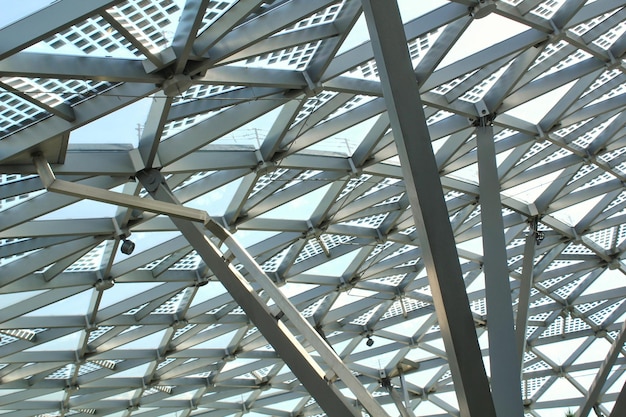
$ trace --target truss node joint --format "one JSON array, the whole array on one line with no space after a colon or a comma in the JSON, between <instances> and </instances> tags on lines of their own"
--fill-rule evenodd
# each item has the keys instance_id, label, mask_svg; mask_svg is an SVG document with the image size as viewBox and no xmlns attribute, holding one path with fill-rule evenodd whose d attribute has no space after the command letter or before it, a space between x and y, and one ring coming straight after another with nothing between
<instances>
[{"instance_id":1,"label":"truss node joint","mask_svg":"<svg viewBox=\"0 0 626 417\"><path fill-rule=\"evenodd\" d=\"M362 174L362 169L356 167L356 166L352 157L348 157L348 162L350 167L350 171L349 172L352 178L356 178Z\"/></svg>"},{"instance_id":2,"label":"truss node joint","mask_svg":"<svg viewBox=\"0 0 626 417\"><path fill-rule=\"evenodd\" d=\"M273 277L272 281L274 282L277 287L281 287L281 286L285 285L286 282L284 278L281 274L277 272L273 272L272 277Z\"/></svg>"},{"instance_id":3,"label":"truss node joint","mask_svg":"<svg viewBox=\"0 0 626 417\"><path fill-rule=\"evenodd\" d=\"M323 91L323 86L318 82L314 82L310 76L307 71L302 71L302 74L307 86L305 87L304 91L307 97L316 97L319 93Z\"/></svg>"},{"instance_id":4,"label":"truss node joint","mask_svg":"<svg viewBox=\"0 0 626 417\"><path fill-rule=\"evenodd\" d=\"M480 0L476 2L476 5L468 7L469 12L469 16L475 19L481 19L498 9L494 1L486 0Z\"/></svg>"},{"instance_id":5,"label":"truss node joint","mask_svg":"<svg viewBox=\"0 0 626 417\"><path fill-rule=\"evenodd\" d=\"M139 410L140 406L140 403L135 403L131 401L129 401L129 405L127 408L128 411L135 411Z\"/></svg>"},{"instance_id":6,"label":"truss node joint","mask_svg":"<svg viewBox=\"0 0 626 417\"><path fill-rule=\"evenodd\" d=\"M477 119L471 118L470 121L474 127L481 127L492 126L495 119L496 115L495 113L491 113L485 108L481 108L477 106L477 111L481 114Z\"/></svg>"},{"instance_id":7,"label":"truss node joint","mask_svg":"<svg viewBox=\"0 0 626 417\"><path fill-rule=\"evenodd\" d=\"M184 318L182 319L175 318L171 326L172 328L177 329L183 328L188 325L188 321L185 319Z\"/></svg>"},{"instance_id":8,"label":"truss node joint","mask_svg":"<svg viewBox=\"0 0 626 417\"><path fill-rule=\"evenodd\" d=\"M174 97L183 94L193 83L193 82L190 76L185 74L175 74L164 81L161 87L164 93L168 97Z\"/></svg>"},{"instance_id":9,"label":"truss node joint","mask_svg":"<svg viewBox=\"0 0 626 417\"><path fill-rule=\"evenodd\" d=\"M65 390L68 393L72 393L80 390L80 386L77 384L69 384L71 385L66 385Z\"/></svg>"},{"instance_id":10,"label":"truss node joint","mask_svg":"<svg viewBox=\"0 0 626 417\"><path fill-rule=\"evenodd\" d=\"M114 279L110 278L106 279L100 278L95 282L94 286L96 290L100 291L104 291L109 289L113 287L115 283Z\"/></svg>"}]
</instances>

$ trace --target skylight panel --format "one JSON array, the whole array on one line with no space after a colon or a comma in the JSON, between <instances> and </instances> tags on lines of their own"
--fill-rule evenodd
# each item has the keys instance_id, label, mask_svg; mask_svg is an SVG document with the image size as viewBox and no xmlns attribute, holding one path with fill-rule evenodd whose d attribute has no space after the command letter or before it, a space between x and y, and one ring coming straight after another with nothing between
<instances>
[{"instance_id":1,"label":"skylight panel","mask_svg":"<svg viewBox=\"0 0 626 417\"><path fill-rule=\"evenodd\" d=\"M0 88L0 140L8 136L12 133L28 126L50 115L49 113L43 111L38 107L31 103L11 93L5 92Z\"/></svg>"},{"instance_id":2,"label":"skylight panel","mask_svg":"<svg viewBox=\"0 0 626 417\"><path fill-rule=\"evenodd\" d=\"M446 94L467 79L480 70L475 70L451 81L447 83L439 85L432 91L437 94L444 95Z\"/></svg>"},{"instance_id":3,"label":"skylight panel","mask_svg":"<svg viewBox=\"0 0 626 417\"><path fill-rule=\"evenodd\" d=\"M617 227L610 228L601 230L588 234L587 237L594 242L604 249L609 250L615 246Z\"/></svg>"},{"instance_id":4,"label":"skylight panel","mask_svg":"<svg viewBox=\"0 0 626 417\"><path fill-rule=\"evenodd\" d=\"M292 128L296 125L301 122L322 106L329 101L339 93L333 92L323 92L318 94L314 97L310 97L305 103L295 119L293 124L291 126Z\"/></svg>"},{"instance_id":5,"label":"skylight panel","mask_svg":"<svg viewBox=\"0 0 626 417\"><path fill-rule=\"evenodd\" d=\"M390 213L381 213L374 215L360 218L353 220L348 221L342 224L351 225L365 227L375 229L379 227L388 215Z\"/></svg>"},{"instance_id":6,"label":"skylight panel","mask_svg":"<svg viewBox=\"0 0 626 417\"><path fill-rule=\"evenodd\" d=\"M309 239L307 243L293 263L296 264L306 260L310 258L323 253L324 251L321 246L317 239Z\"/></svg>"},{"instance_id":7,"label":"skylight panel","mask_svg":"<svg viewBox=\"0 0 626 417\"><path fill-rule=\"evenodd\" d=\"M197 269L201 262L199 255L194 251L192 252L179 261L169 269L173 270L193 270Z\"/></svg>"},{"instance_id":8,"label":"skylight panel","mask_svg":"<svg viewBox=\"0 0 626 417\"><path fill-rule=\"evenodd\" d=\"M529 69L533 69L536 65L540 64L545 61L552 57L559 57L563 55L563 50L567 47L572 47L569 43L564 40L561 40L556 43L550 43L546 45L543 49L541 53L535 60ZM562 54L557 55L560 51ZM542 74L543 77L546 74Z\"/></svg>"},{"instance_id":9,"label":"skylight panel","mask_svg":"<svg viewBox=\"0 0 626 417\"><path fill-rule=\"evenodd\" d=\"M323 41L319 40L288 47L284 49L270 52L257 56L249 58L244 62L238 65L243 65L264 68L270 66L281 69L292 70L304 70L313 57ZM292 32L308 29L319 25L330 24L337 18L344 4L344 0L332 5L284 29L272 37L279 37Z\"/></svg>"},{"instance_id":10,"label":"skylight panel","mask_svg":"<svg viewBox=\"0 0 626 417\"><path fill-rule=\"evenodd\" d=\"M23 194L11 193L8 192L4 193L5 198L0 199L0 212L4 211L25 201L35 197L45 192L44 190L38 190ZM0 174L0 186L6 184L19 181L28 179L34 177L30 175L8 174Z\"/></svg>"},{"instance_id":11,"label":"skylight panel","mask_svg":"<svg viewBox=\"0 0 626 417\"><path fill-rule=\"evenodd\" d=\"M408 41L407 47L408 47L411 60L414 67L419 63L428 52L441 33L444 28L440 28L425 35ZM378 80L379 78L377 65L374 59L373 59L361 64L349 71L344 75L356 78Z\"/></svg>"},{"instance_id":12,"label":"skylight panel","mask_svg":"<svg viewBox=\"0 0 626 417\"><path fill-rule=\"evenodd\" d=\"M276 272L281 263L287 254L290 248L286 248L262 264L261 267L264 272L269 273Z\"/></svg>"},{"instance_id":13,"label":"skylight panel","mask_svg":"<svg viewBox=\"0 0 626 417\"><path fill-rule=\"evenodd\" d=\"M605 94L588 104L591 105L596 104L614 97L621 95L626 94L626 82L625 82L614 88Z\"/></svg>"},{"instance_id":14,"label":"skylight panel","mask_svg":"<svg viewBox=\"0 0 626 417\"><path fill-rule=\"evenodd\" d=\"M278 33L287 33L293 31L300 30L320 25L326 23L332 22L336 19L340 12L346 0L342 0L302 20Z\"/></svg>"},{"instance_id":15,"label":"skylight panel","mask_svg":"<svg viewBox=\"0 0 626 417\"><path fill-rule=\"evenodd\" d=\"M245 65L255 67L264 68L269 66L286 70L301 70L305 69L319 47L323 41L315 41L280 50L249 58L245 61Z\"/></svg>"},{"instance_id":16,"label":"skylight panel","mask_svg":"<svg viewBox=\"0 0 626 417\"><path fill-rule=\"evenodd\" d=\"M179 104L207 98L215 96L227 92L234 91L245 87L243 86L233 86L213 85L199 84L193 86L174 98L174 104Z\"/></svg>"},{"instance_id":17,"label":"skylight panel","mask_svg":"<svg viewBox=\"0 0 626 417\"><path fill-rule=\"evenodd\" d=\"M605 130L606 128L617 116L614 116L605 122L582 134L575 137L571 144L575 145L581 149L587 148L601 132Z\"/></svg>"},{"instance_id":18,"label":"skylight panel","mask_svg":"<svg viewBox=\"0 0 626 417\"><path fill-rule=\"evenodd\" d=\"M581 23L578 25L568 29L569 30L579 36L581 36L588 32L599 25L616 12L617 11L612 11L585 22Z\"/></svg>"},{"instance_id":19,"label":"skylight panel","mask_svg":"<svg viewBox=\"0 0 626 417\"><path fill-rule=\"evenodd\" d=\"M501 68L497 71L486 78L480 83L460 97L459 96L459 100L475 103L481 100L490 89L502 75L506 70L511 63Z\"/></svg>"},{"instance_id":20,"label":"skylight panel","mask_svg":"<svg viewBox=\"0 0 626 417\"><path fill-rule=\"evenodd\" d=\"M593 41L593 44L607 51L626 31L626 22L621 22L620 24L610 29L609 31Z\"/></svg>"},{"instance_id":21,"label":"skylight panel","mask_svg":"<svg viewBox=\"0 0 626 417\"><path fill-rule=\"evenodd\" d=\"M153 53L165 48L172 41L165 36L173 33L170 29L174 18L173 14L179 11L179 7L171 0L160 0L152 3L148 8L145 0L128 0L123 4L112 8L107 11L110 17L114 19L140 43ZM133 46L131 42L113 27L104 17L96 16L75 25L47 39L44 43L54 49L69 53L75 53L92 54L100 56L110 56L115 53L119 56L142 56L141 52Z\"/></svg>"},{"instance_id":22,"label":"skylight panel","mask_svg":"<svg viewBox=\"0 0 626 417\"><path fill-rule=\"evenodd\" d=\"M236 0L213 0L209 2L209 3L205 12L201 28L198 31L198 35L204 31L215 21L220 17L231 7L238 1Z\"/></svg>"},{"instance_id":23,"label":"skylight panel","mask_svg":"<svg viewBox=\"0 0 626 417\"><path fill-rule=\"evenodd\" d=\"M565 0L548 0L543 2L529 12L542 18L547 19L545 20L551 19L558 10L565 2Z\"/></svg>"},{"instance_id":24,"label":"skylight panel","mask_svg":"<svg viewBox=\"0 0 626 417\"><path fill-rule=\"evenodd\" d=\"M557 72L564 69L572 66L591 57L592 56L588 53L582 50L578 50L571 54L566 58L555 65L544 73L543 76L549 75Z\"/></svg>"},{"instance_id":25,"label":"skylight panel","mask_svg":"<svg viewBox=\"0 0 626 417\"><path fill-rule=\"evenodd\" d=\"M217 111L215 112L210 112L180 119L171 121L166 124L164 128L162 133L161 140L165 140L203 121L208 119L221 111Z\"/></svg>"},{"instance_id":26,"label":"skylight panel","mask_svg":"<svg viewBox=\"0 0 626 417\"><path fill-rule=\"evenodd\" d=\"M64 270L67 272L78 272L95 271L100 269L100 265L104 252L105 247L106 243L102 243L82 257L76 262Z\"/></svg>"},{"instance_id":27,"label":"skylight panel","mask_svg":"<svg viewBox=\"0 0 626 417\"><path fill-rule=\"evenodd\" d=\"M343 114L347 113L351 110L367 103L376 97L361 95L357 95L351 99L345 104L331 114L325 119L322 122L328 121Z\"/></svg>"},{"instance_id":28,"label":"skylight panel","mask_svg":"<svg viewBox=\"0 0 626 417\"><path fill-rule=\"evenodd\" d=\"M381 318L381 321L395 317L402 316L407 320L409 313L420 309L425 308L432 310L434 308L431 304L421 301L406 297L401 297L400 299L393 302L393 303ZM409 334L404 334L404 336L409 336ZM440 382L441 381L444 377L440 378Z\"/></svg>"},{"instance_id":29,"label":"skylight panel","mask_svg":"<svg viewBox=\"0 0 626 417\"><path fill-rule=\"evenodd\" d=\"M279 168L270 172L259 177L251 193L250 194L249 198L252 197L263 189L277 180L283 175L288 172L288 169L283 168Z\"/></svg>"}]
</instances>

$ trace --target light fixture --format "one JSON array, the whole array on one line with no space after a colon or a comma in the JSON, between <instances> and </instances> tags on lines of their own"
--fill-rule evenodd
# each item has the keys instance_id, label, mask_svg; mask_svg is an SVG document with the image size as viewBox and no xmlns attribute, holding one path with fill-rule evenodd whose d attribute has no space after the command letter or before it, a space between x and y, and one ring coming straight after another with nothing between
<instances>
[{"instance_id":1,"label":"light fixture","mask_svg":"<svg viewBox=\"0 0 626 417\"><path fill-rule=\"evenodd\" d=\"M367 336L367 339L366 344L369 348L370 347L374 344L374 340L370 337L372 336Z\"/></svg>"},{"instance_id":2,"label":"light fixture","mask_svg":"<svg viewBox=\"0 0 626 417\"><path fill-rule=\"evenodd\" d=\"M128 255L132 254L135 248L135 243L128 239L124 239L120 248L121 252L126 255Z\"/></svg>"},{"instance_id":3,"label":"light fixture","mask_svg":"<svg viewBox=\"0 0 626 417\"><path fill-rule=\"evenodd\" d=\"M537 231L536 234L535 238L536 240L536 244L538 245L543 241L545 237L545 233L542 231Z\"/></svg>"}]
</instances>

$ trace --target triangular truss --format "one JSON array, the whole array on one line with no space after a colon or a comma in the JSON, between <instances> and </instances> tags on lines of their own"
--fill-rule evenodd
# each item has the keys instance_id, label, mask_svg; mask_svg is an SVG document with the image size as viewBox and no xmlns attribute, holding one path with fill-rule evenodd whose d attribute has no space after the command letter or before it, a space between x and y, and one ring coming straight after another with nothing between
<instances>
[{"instance_id":1,"label":"triangular truss","mask_svg":"<svg viewBox=\"0 0 626 417\"><path fill-rule=\"evenodd\" d=\"M89 415L158 417L267 415L283 417L324 415L322 409L168 216L150 209L47 187L33 158L44 158L61 185L153 201L137 174L144 169L159 169L176 199L187 208L205 211L240 243L390 415L459 416L459 407L400 163L360 0L59 0L38 11L26 10L16 22L0 22L0 99L0 413L16 417ZM551 0L400 1L408 50L419 88L426 119L484 363L489 364L488 332L478 164L477 121L489 114L493 129L513 311L525 332L520 388L526 416L563 416L568 409L583 415L607 416L626 400L624 351L626 218L626 8L621 0ZM230 256L221 239L211 238L233 267L255 284L253 271ZM287 320L302 347L326 370L327 364ZM272 309L272 297L255 285L259 297ZM336 386L354 400L339 381Z\"/></svg>"}]
</instances>

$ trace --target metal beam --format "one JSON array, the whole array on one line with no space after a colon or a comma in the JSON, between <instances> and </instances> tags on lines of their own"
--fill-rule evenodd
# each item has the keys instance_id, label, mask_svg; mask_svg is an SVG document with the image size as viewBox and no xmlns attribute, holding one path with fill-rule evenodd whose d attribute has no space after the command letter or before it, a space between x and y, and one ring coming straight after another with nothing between
<instances>
[{"instance_id":1,"label":"metal beam","mask_svg":"<svg viewBox=\"0 0 626 417\"><path fill-rule=\"evenodd\" d=\"M516 322L516 330L517 350L519 357L520 371L523 369L524 355L526 347L526 331L528 322L530 301L531 290L533 286L534 274L534 262L536 242L536 234L537 222L535 219L531 226L531 231L526 237L523 254L522 275L521 273Z\"/></svg>"},{"instance_id":2,"label":"metal beam","mask_svg":"<svg viewBox=\"0 0 626 417\"><path fill-rule=\"evenodd\" d=\"M47 190L53 192L116 205L148 211L160 214L166 214L172 217L181 218L205 224L211 221L206 212L181 206L176 204L169 204L162 202L143 198L132 195L128 195L86 185L73 183L57 179L42 154L34 156L33 160L37 168L40 177Z\"/></svg>"},{"instance_id":3,"label":"metal beam","mask_svg":"<svg viewBox=\"0 0 626 417\"><path fill-rule=\"evenodd\" d=\"M496 416L495 411L471 313L453 236L443 195L442 188L418 89L406 44L406 39L397 3L384 0L362 0L363 8L382 84L385 99L412 210L420 241L424 263L426 267L441 331L455 385L461 416Z\"/></svg>"},{"instance_id":4,"label":"metal beam","mask_svg":"<svg viewBox=\"0 0 626 417\"><path fill-rule=\"evenodd\" d=\"M174 66L174 74L181 74L185 68L193 50L193 46L198 31L203 22L204 16L209 0L186 0L172 43L172 47L176 55L177 60Z\"/></svg>"},{"instance_id":5,"label":"metal beam","mask_svg":"<svg viewBox=\"0 0 626 417\"><path fill-rule=\"evenodd\" d=\"M7 77L54 78L64 80L68 79L77 80L92 80L116 82L132 82L137 83L160 84L165 80L161 74L147 74L140 61L130 59L107 57L85 56L55 55L47 53L42 53L22 51L0 61L0 75Z\"/></svg>"},{"instance_id":6,"label":"metal beam","mask_svg":"<svg viewBox=\"0 0 626 417\"><path fill-rule=\"evenodd\" d=\"M491 365L491 384L494 402L498 416L523 416L524 412L520 388L520 375L517 363L517 351L515 343L514 324L511 302L508 265L500 196L500 187L491 116L480 117L476 131L477 137L478 161L482 237L484 257L484 267L489 348L489 358Z\"/></svg>"},{"instance_id":7,"label":"metal beam","mask_svg":"<svg viewBox=\"0 0 626 417\"><path fill-rule=\"evenodd\" d=\"M207 238L203 226L172 216L172 220L235 300L239 304L280 356L329 416L359 416L360 412L346 402L345 398L281 321L282 314L273 315L266 304L212 242ZM258 283L268 283L272 285L264 287L281 311L301 332L306 326L311 330L303 335L325 360L332 359L332 363L327 363L335 373L345 382L354 377L337 356L329 357L320 346L324 346L328 353L333 351L279 290L274 285L255 262L234 240L224 229L215 227L211 229L230 249L249 272L254 274ZM138 172L138 178L155 199L170 204L177 204L177 199L167 187L161 174L156 170ZM372 416L388 416L368 392L368 397L356 396Z\"/></svg>"},{"instance_id":8,"label":"metal beam","mask_svg":"<svg viewBox=\"0 0 626 417\"><path fill-rule=\"evenodd\" d=\"M154 97L143 130L138 146L138 149L145 167L150 168L159 163L156 159L158 147L167 121L169 112L174 98L171 96Z\"/></svg>"}]
</instances>

